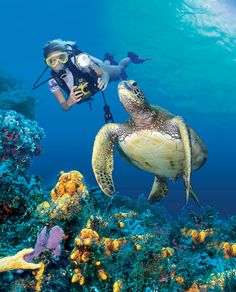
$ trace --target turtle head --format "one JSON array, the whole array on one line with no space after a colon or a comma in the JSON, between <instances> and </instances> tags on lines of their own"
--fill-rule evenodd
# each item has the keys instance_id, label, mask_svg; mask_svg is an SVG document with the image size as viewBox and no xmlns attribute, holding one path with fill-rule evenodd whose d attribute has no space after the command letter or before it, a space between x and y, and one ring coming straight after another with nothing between
<instances>
[{"instance_id":1,"label":"turtle head","mask_svg":"<svg viewBox=\"0 0 236 292\"><path fill-rule=\"evenodd\" d=\"M142 107L147 105L147 101L143 93L139 87L138 86L137 82L133 80L128 80L130 81L123 81L119 83L118 88L118 94L121 102L127 111L129 112L137 109L141 109Z\"/></svg>"}]
</instances>

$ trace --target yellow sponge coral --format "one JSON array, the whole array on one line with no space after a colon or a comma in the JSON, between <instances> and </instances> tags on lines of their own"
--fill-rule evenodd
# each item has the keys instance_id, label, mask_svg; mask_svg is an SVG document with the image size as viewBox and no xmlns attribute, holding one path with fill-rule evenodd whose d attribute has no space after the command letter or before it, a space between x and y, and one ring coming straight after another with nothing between
<instances>
[{"instance_id":1,"label":"yellow sponge coral","mask_svg":"<svg viewBox=\"0 0 236 292\"><path fill-rule=\"evenodd\" d=\"M79 282L79 283L82 287L83 283L84 285L85 279L81 272L81 269L78 269L78 268L74 270L74 273L72 277L71 282L74 283Z\"/></svg>"},{"instance_id":2,"label":"yellow sponge coral","mask_svg":"<svg viewBox=\"0 0 236 292\"><path fill-rule=\"evenodd\" d=\"M64 195L66 193L72 196L78 192L79 192L83 193L79 195L84 196L89 193L88 192L86 187L84 183L83 182L83 175L78 171L74 170L67 173L63 172L61 172L61 174L55 187L52 189L51 194L51 199L53 200Z\"/></svg>"},{"instance_id":3,"label":"yellow sponge coral","mask_svg":"<svg viewBox=\"0 0 236 292\"><path fill-rule=\"evenodd\" d=\"M83 175L78 171L74 170L67 173L61 171L58 181L55 186L51 191L51 202L44 202L39 205L36 210L36 216L42 217L46 216L52 218L56 218L62 220L66 219L70 216L73 216L74 212L80 209L79 202L80 198L84 198L88 195L88 191L85 184L83 182Z\"/></svg>"},{"instance_id":4,"label":"yellow sponge coral","mask_svg":"<svg viewBox=\"0 0 236 292\"><path fill-rule=\"evenodd\" d=\"M236 243L223 242L218 246L221 248L223 248L223 251L225 259L228 259L232 257L236 257Z\"/></svg>"},{"instance_id":5,"label":"yellow sponge coral","mask_svg":"<svg viewBox=\"0 0 236 292\"><path fill-rule=\"evenodd\" d=\"M20 251L16 254L12 256L8 256L0 259L0 272L5 272L5 271L22 269L25 270L29 269L32 270L39 269L41 266L41 264L37 264L26 262L23 257L33 252L35 250L31 248L28 249L24 249Z\"/></svg>"},{"instance_id":6,"label":"yellow sponge coral","mask_svg":"<svg viewBox=\"0 0 236 292\"><path fill-rule=\"evenodd\" d=\"M174 249L169 247L163 247L162 250L162 254L163 258L170 257L172 257L174 254Z\"/></svg>"},{"instance_id":7,"label":"yellow sponge coral","mask_svg":"<svg viewBox=\"0 0 236 292\"><path fill-rule=\"evenodd\" d=\"M99 271L98 269L98 274L100 278L104 281L106 281L108 277L105 271L103 270L105 269L100 269Z\"/></svg>"},{"instance_id":8,"label":"yellow sponge coral","mask_svg":"<svg viewBox=\"0 0 236 292\"><path fill-rule=\"evenodd\" d=\"M120 292L123 287L123 283L122 280L117 280L113 285L113 292Z\"/></svg>"},{"instance_id":9,"label":"yellow sponge coral","mask_svg":"<svg viewBox=\"0 0 236 292\"><path fill-rule=\"evenodd\" d=\"M39 271L38 269L35 273L34 271L35 274L35 278L37 282L36 283L35 291L37 292L41 291L41 288L44 274L45 266L43 262L41 262L40 265Z\"/></svg>"},{"instance_id":10,"label":"yellow sponge coral","mask_svg":"<svg viewBox=\"0 0 236 292\"><path fill-rule=\"evenodd\" d=\"M192 237L193 242L196 243L196 244L205 242L206 236L211 235L215 234L213 233L215 232L211 229L201 230L192 229L186 230L188 229L183 228L181 231L182 234L187 235L191 235Z\"/></svg>"}]
</instances>

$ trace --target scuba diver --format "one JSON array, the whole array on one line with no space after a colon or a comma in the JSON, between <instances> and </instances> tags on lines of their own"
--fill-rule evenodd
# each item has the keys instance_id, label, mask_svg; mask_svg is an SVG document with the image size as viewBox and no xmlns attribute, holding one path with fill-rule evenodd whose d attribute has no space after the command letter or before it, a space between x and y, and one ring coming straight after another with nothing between
<instances>
[{"instance_id":1,"label":"scuba diver","mask_svg":"<svg viewBox=\"0 0 236 292\"><path fill-rule=\"evenodd\" d=\"M79 50L75 42L58 39L47 42L43 48L43 55L47 66L43 72L35 82L33 88L34 89L47 82L50 90L54 95L61 106L65 111L69 110L74 104L79 104L85 101L91 101L93 96L99 91L102 92L104 100L105 122L107 116L107 119L113 120L109 107L106 103L105 96L103 92L106 88L109 82L128 78L125 70L130 63L138 64L150 59L151 58L142 58L132 52L128 52L128 57L121 60L119 63L114 60L114 56L108 53L106 53L103 61ZM51 70L51 74L50 78L38 84L43 75L50 66ZM64 92L69 97L65 98Z\"/></svg>"}]
</instances>

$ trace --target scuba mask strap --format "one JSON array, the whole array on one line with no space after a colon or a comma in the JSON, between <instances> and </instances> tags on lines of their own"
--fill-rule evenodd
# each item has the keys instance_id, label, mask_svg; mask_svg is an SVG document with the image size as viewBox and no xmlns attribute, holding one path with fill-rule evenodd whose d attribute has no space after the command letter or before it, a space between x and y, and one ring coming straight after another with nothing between
<instances>
[{"instance_id":1,"label":"scuba mask strap","mask_svg":"<svg viewBox=\"0 0 236 292\"><path fill-rule=\"evenodd\" d=\"M69 54L73 54L71 53L75 54L77 50L77 46L73 45L75 46L68 44L66 44L66 49L67 47L66 52Z\"/></svg>"},{"instance_id":2,"label":"scuba mask strap","mask_svg":"<svg viewBox=\"0 0 236 292\"><path fill-rule=\"evenodd\" d=\"M43 81L40 83L38 83L43 76L45 74L49 67L47 65L46 67L34 83L32 89L35 89L39 87L47 82L51 79L52 79L52 77L48 78L49 79Z\"/></svg>"}]
</instances>

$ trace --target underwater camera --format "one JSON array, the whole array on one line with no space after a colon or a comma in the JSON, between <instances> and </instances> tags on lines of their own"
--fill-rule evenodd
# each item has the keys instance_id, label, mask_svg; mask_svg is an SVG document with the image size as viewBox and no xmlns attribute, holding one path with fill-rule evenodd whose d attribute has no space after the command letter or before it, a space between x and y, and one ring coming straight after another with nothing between
<instances>
[{"instance_id":1,"label":"underwater camera","mask_svg":"<svg viewBox=\"0 0 236 292\"><path fill-rule=\"evenodd\" d=\"M75 89L75 91L81 91L83 95L83 98L85 98L90 95L91 95L91 93L88 87L89 86L89 82L81 82Z\"/></svg>"}]
</instances>

